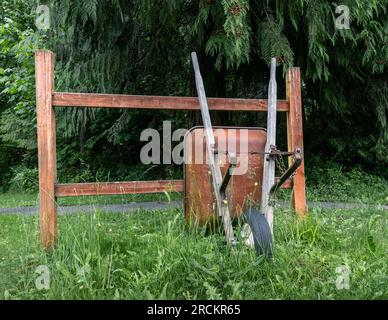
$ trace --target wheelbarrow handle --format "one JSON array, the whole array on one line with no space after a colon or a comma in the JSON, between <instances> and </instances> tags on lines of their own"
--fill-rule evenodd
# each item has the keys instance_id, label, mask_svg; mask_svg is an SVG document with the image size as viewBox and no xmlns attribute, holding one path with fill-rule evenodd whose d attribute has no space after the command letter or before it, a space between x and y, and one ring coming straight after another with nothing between
<instances>
[{"instance_id":1,"label":"wheelbarrow handle","mask_svg":"<svg viewBox=\"0 0 388 320\"><path fill-rule=\"evenodd\" d=\"M277 190L285 183L300 166L302 164L302 160L303 158L301 149L297 148L294 154L294 160L292 164L288 169L278 180L271 188L269 193L271 197L275 192Z\"/></svg>"},{"instance_id":2,"label":"wheelbarrow handle","mask_svg":"<svg viewBox=\"0 0 388 320\"><path fill-rule=\"evenodd\" d=\"M225 195L221 194L220 189L223 183L222 175L219 163L217 163L215 153L215 140L206 95L198 61L197 55L194 51L192 54L192 59L195 75L196 84L203 122L204 126L206 147L209 160L209 163L212 179L213 188L216 199L218 215L222 217L223 225L226 237L228 243L233 245L237 242L235 237L228 205ZM227 181L224 180L227 186ZM230 180L230 177L226 178Z\"/></svg>"}]
</instances>

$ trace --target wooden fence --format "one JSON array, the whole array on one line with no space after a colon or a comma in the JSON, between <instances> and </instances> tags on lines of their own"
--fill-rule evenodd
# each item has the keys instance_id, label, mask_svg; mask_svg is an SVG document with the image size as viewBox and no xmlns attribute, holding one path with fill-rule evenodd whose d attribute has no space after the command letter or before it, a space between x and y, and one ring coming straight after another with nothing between
<instances>
[{"instance_id":1,"label":"wooden fence","mask_svg":"<svg viewBox=\"0 0 388 320\"><path fill-rule=\"evenodd\" d=\"M57 179L55 107L79 107L141 109L192 110L200 110L198 98L194 97L149 96L105 94L65 93L55 92L54 73L54 52L39 50L35 54L36 76L37 120L39 171L39 199L41 234L41 240L43 247L50 248L54 245L57 233L57 197L96 195L131 194L159 193L164 191L173 192L183 192L184 187L183 180L161 181L144 181L68 184L59 184ZM287 125L288 147L289 151L293 151L297 148L303 149L302 105L301 100L301 81L299 68L292 68L288 71L286 80L287 94L287 100L278 100L277 111L287 113ZM242 99L208 98L209 110L226 111L247 111L266 112L268 104L267 99ZM297 214L304 217L307 213L305 191L305 185L304 164L302 163L293 180L288 182L286 186L293 189L292 204Z\"/></svg>"}]
</instances>

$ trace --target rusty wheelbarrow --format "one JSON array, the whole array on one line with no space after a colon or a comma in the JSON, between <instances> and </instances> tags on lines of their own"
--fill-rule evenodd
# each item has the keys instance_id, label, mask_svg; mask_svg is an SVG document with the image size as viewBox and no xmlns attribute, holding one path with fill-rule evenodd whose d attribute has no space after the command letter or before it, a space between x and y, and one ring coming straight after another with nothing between
<instances>
[{"instance_id":1,"label":"rusty wheelbarrow","mask_svg":"<svg viewBox=\"0 0 388 320\"><path fill-rule=\"evenodd\" d=\"M219 220L222 224L227 243L234 246L240 241L256 249L258 255L272 256L273 222L273 196L275 192L296 170L302 162L302 156L300 150L291 153L278 151L275 145L276 127L277 86L276 81L276 58L271 60L271 78L269 86L268 119L267 128L213 127L211 121L206 95L196 53L194 51L192 58L203 123L203 127L196 127L190 130L185 139L185 217L190 223L194 222L200 225L211 224ZM294 162L284 174L275 182L275 159L281 155L294 156ZM233 221L242 218L241 237L236 238Z\"/></svg>"}]
</instances>

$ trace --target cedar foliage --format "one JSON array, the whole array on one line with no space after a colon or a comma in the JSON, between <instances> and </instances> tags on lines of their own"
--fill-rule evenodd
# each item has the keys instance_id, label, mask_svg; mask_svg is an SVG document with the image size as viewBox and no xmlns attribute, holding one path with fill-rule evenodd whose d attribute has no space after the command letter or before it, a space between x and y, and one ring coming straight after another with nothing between
<instances>
[{"instance_id":1,"label":"cedar foliage","mask_svg":"<svg viewBox=\"0 0 388 320\"><path fill-rule=\"evenodd\" d=\"M326 0L253 1L245 0L83 0L45 1L51 6L52 26L47 32L35 31L31 17L13 15L14 23L25 25L34 32L24 35L28 39L40 39L27 46L31 53L34 47L47 47L57 53L56 77L57 89L65 91L168 95L195 95L193 79L189 56L192 50L199 52L208 96L265 97L268 78L268 63L272 56L278 57L280 68L279 79L291 65L301 67L303 82L306 157L315 155L330 158L350 166L358 164L368 167L377 161L377 170L386 170L388 162L388 129L387 40L388 28L386 16L387 0L345 0L340 3L350 8L351 18L349 30L336 30L334 22L339 15L335 13L336 3ZM150 126L160 128L162 118L173 119L177 127L198 124L198 117L192 114L140 111L117 111L78 109L59 111L60 145L62 159L75 167L79 162L87 162L96 169L112 158L124 165L137 163L137 159L128 159L128 154L139 154L139 131ZM2 114L2 121L6 124L2 133L2 140L20 147L26 136L23 127L11 132L10 126L17 127L13 103L8 92L3 92L1 99L8 101L8 107ZM257 125L258 118L243 115L222 115L214 115L221 118L224 124ZM13 60L16 68L23 68L14 55L8 53L1 56L2 63ZM26 119L31 119L34 107L26 106L21 112ZM35 9L36 3L19 1L27 12ZM4 1L3 10L7 16L12 14L11 1ZM7 83L2 81L2 90L7 90Z\"/></svg>"}]
</instances>

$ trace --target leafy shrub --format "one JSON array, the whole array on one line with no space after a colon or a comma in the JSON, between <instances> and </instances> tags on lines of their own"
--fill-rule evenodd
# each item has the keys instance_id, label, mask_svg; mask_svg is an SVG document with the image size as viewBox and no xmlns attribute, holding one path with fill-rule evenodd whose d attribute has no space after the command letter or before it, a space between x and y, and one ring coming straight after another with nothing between
<instances>
[{"instance_id":1,"label":"leafy shrub","mask_svg":"<svg viewBox=\"0 0 388 320\"><path fill-rule=\"evenodd\" d=\"M34 192L38 190L38 168L30 168L23 166L19 166L11 168L13 175L10 182L10 190L20 192Z\"/></svg>"},{"instance_id":2,"label":"leafy shrub","mask_svg":"<svg viewBox=\"0 0 388 320\"><path fill-rule=\"evenodd\" d=\"M384 204L388 204L388 181L382 177L365 172L357 166L350 168L346 168L334 162L329 162L315 161L312 157L310 164L306 170L307 180L307 191L309 200L329 200L371 203Z\"/></svg>"}]
</instances>

